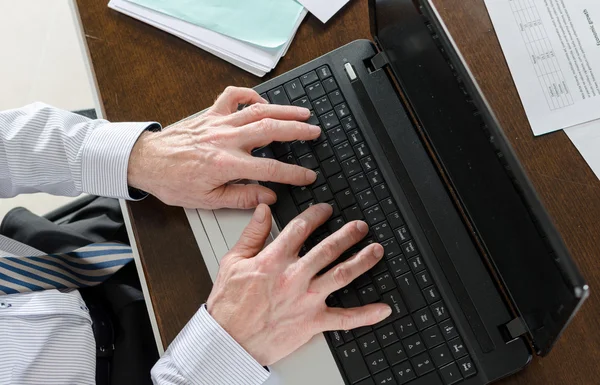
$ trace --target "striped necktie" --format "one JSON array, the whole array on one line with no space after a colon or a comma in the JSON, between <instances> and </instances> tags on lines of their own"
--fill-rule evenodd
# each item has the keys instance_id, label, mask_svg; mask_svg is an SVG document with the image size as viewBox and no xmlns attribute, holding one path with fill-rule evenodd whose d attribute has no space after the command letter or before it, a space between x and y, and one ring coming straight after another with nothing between
<instances>
[{"instance_id":1,"label":"striped necktie","mask_svg":"<svg viewBox=\"0 0 600 385\"><path fill-rule=\"evenodd\" d=\"M109 278L121 268L133 260L131 247L117 243L98 243L78 249L70 253L23 257L0 256L0 295L55 289L81 288L95 286L103 282Z\"/></svg>"}]
</instances>

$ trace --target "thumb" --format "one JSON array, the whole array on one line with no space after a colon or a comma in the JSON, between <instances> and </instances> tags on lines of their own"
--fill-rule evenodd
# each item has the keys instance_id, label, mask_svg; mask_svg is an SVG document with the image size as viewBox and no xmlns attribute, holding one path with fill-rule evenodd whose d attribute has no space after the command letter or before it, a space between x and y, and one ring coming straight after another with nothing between
<instances>
[{"instance_id":1,"label":"thumb","mask_svg":"<svg viewBox=\"0 0 600 385\"><path fill-rule=\"evenodd\" d=\"M253 257L261 251L270 233L272 225L271 214L270 208L266 204L261 204L256 209L251 221L242 234L234 248L243 256L249 258Z\"/></svg>"},{"instance_id":2,"label":"thumb","mask_svg":"<svg viewBox=\"0 0 600 385\"><path fill-rule=\"evenodd\" d=\"M216 204L219 208L248 209L256 207L260 204L273 204L276 202L277 198L273 191L263 186L256 184L250 184L246 185L240 184L228 184L230 185L225 185L213 191L212 194L216 195Z\"/></svg>"},{"instance_id":3,"label":"thumb","mask_svg":"<svg viewBox=\"0 0 600 385\"><path fill-rule=\"evenodd\" d=\"M347 309L339 308L329 308L325 317L324 318L324 326L323 324L324 331L333 330L350 330L361 327L373 325L384 320L390 316L393 310L388 305L381 303L378 304L372 304L360 307Z\"/></svg>"}]
</instances>

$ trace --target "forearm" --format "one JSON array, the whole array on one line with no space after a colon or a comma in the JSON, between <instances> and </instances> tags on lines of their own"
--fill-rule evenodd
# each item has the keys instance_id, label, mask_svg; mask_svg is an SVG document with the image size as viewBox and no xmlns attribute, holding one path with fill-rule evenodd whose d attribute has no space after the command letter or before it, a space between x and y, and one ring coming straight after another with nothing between
<instances>
[{"instance_id":1,"label":"forearm","mask_svg":"<svg viewBox=\"0 0 600 385\"><path fill-rule=\"evenodd\" d=\"M132 147L141 133L152 126L160 127L155 123L111 123L104 120L93 120L39 103L19 109L0 112L0 197L10 197L22 193L44 192L57 195L74 196L84 193L127 199L131 198L127 183L127 174L128 162Z\"/></svg>"},{"instance_id":2,"label":"forearm","mask_svg":"<svg viewBox=\"0 0 600 385\"><path fill-rule=\"evenodd\" d=\"M227 385L231 384L242 385L261 385L269 378L269 373L257 362L223 329L216 323L203 306L172 343L167 351L152 370L152 378L155 385Z\"/></svg>"}]
</instances>

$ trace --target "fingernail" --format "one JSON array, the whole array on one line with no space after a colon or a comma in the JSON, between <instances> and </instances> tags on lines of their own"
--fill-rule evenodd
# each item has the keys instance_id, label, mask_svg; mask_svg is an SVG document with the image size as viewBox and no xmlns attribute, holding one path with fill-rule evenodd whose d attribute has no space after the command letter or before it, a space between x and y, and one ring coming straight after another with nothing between
<instances>
[{"instance_id":1,"label":"fingernail","mask_svg":"<svg viewBox=\"0 0 600 385\"><path fill-rule=\"evenodd\" d=\"M259 194L258 199L259 204L265 204L270 205L275 203L277 199L275 195L270 194L266 193L261 193L263 194Z\"/></svg>"},{"instance_id":2,"label":"fingernail","mask_svg":"<svg viewBox=\"0 0 600 385\"><path fill-rule=\"evenodd\" d=\"M311 114L309 109L305 108L303 108L304 112L303 110L303 115L307 117L310 117Z\"/></svg>"},{"instance_id":3,"label":"fingernail","mask_svg":"<svg viewBox=\"0 0 600 385\"><path fill-rule=\"evenodd\" d=\"M313 135L320 135L321 133L321 128L319 126L311 125L310 129L310 133Z\"/></svg>"},{"instance_id":4,"label":"fingernail","mask_svg":"<svg viewBox=\"0 0 600 385\"><path fill-rule=\"evenodd\" d=\"M382 319L385 319L389 317L392 313L392 311L391 307L387 306L387 307L380 310L379 312Z\"/></svg>"},{"instance_id":5,"label":"fingernail","mask_svg":"<svg viewBox=\"0 0 600 385\"><path fill-rule=\"evenodd\" d=\"M269 104L269 101L263 98L261 98L262 100L265 104Z\"/></svg>"},{"instance_id":6,"label":"fingernail","mask_svg":"<svg viewBox=\"0 0 600 385\"><path fill-rule=\"evenodd\" d=\"M384 254L384 250L382 246L378 244L374 247L373 255L378 259L382 258Z\"/></svg>"},{"instance_id":7,"label":"fingernail","mask_svg":"<svg viewBox=\"0 0 600 385\"><path fill-rule=\"evenodd\" d=\"M261 223L262 223L265 221L266 215L266 207L262 204L257 207L253 216L253 218L256 222Z\"/></svg>"},{"instance_id":8,"label":"fingernail","mask_svg":"<svg viewBox=\"0 0 600 385\"><path fill-rule=\"evenodd\" d=\"M317 174L313 171L311 170L307 170L306 173L306 179L312 183L317 180Z\"/></svg>"},{"instance_id":9,"label":"fingernail","mask_svg":"<svg viewBox=\"0 0 600 385\"><path fill-rule=\"evenodd\" d=\"M356 224L357 229L362 233L366 233L368 230L368 226L365 222L361 221L358 221Z\"/></svg>"}]
</instances>

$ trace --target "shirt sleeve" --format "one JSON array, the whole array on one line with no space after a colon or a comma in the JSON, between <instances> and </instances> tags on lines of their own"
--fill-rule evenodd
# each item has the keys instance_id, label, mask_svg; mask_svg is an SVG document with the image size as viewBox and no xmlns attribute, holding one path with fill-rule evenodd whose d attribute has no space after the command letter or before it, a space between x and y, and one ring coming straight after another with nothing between
<instances>
[{"instance_id":1,"label":"shirt sleeve","mask_svg":"<svg viewBox=\"0 0 600 385\"><path fill-rule=\"evenodd\" d=\"M165 353L152 370L152 378L155 385L256 385L263 384L269 377L269 372L264 368L231 337L210 315L204 305L176 338Z\"/></svg>"},{"instance_id":2,"label":"shirt sleeve","mask_svg":"<svg viewBox=\"0 0 600 385\"><path fill-rule=\"evenodd\" d=\"M94 120L40 103L35 103L22 108L0 112L0 197L11 197L21 193L45 192L56 195L76 196L82 193L125 199L140 199L144 195L130 191L127 182L127 171L131 151L140 134L147 129L160 129L160 125L154 122L134 123L111 123L105 120Z\"/></svg>"}]
</instances>

